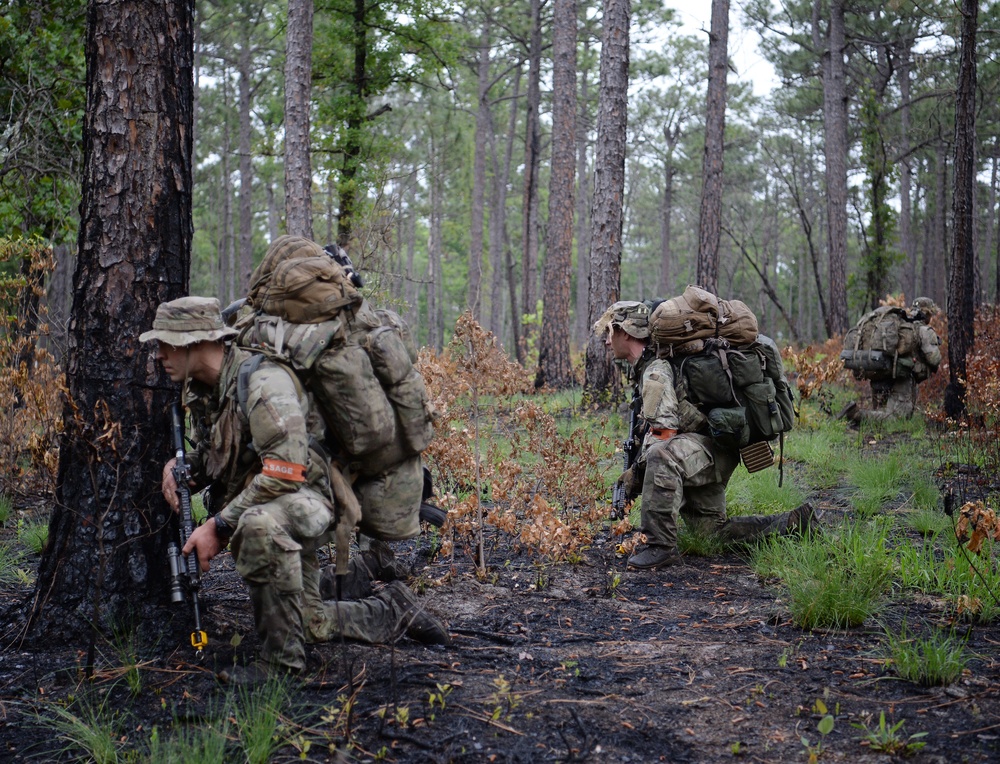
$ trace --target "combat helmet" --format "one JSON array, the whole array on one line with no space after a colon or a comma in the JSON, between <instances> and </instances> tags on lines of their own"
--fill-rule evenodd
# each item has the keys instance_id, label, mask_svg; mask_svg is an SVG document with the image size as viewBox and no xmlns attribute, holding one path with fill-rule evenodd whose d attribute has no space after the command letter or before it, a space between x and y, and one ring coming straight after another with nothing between
<instances>
[{"instance_id":1,"label":"combat helmet","mask_svg":"<svg viewBox=\"0 0 1000 764\"><path fill-rule=\"evenodd\" d=\"M595 324L594 329L596 333L601 334L613 327L619 327L627 334L635 338L643 340L650 338L650 320L651 310L648 304L640 301L618 301L610 306Z\"/></svg>"},{"instance_id":2,"label":"combat helmet","mask_svg":"<svg viewBox=\"0 0 1000 764\"><path fill-rule=\"evenodd\" d=\"M934 300L928 297L922 296L923 297L918 297L911 303L911 308L922 312L928 316L932 316L939 312L939 309Z\"/></svg>"}]
</instances>

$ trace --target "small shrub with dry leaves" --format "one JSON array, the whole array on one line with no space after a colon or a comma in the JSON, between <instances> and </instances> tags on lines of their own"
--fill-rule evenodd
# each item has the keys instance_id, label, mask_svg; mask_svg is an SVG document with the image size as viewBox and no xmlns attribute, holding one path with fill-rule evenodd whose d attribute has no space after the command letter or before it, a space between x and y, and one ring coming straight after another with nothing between
<instances>
[{"instance_id":1,"label":"small shrub with dry leaves","mask_svg":"<svg viewBox=\"0 0 1000 764\"><path fill-rule=\"evenodd\" d=\"M984 541L989 540L995 541L1000 539L1000 523L994 510L985 506L982 501L966 502L960 510L956 526L956 537L963 543L970 552L977 554L981 552Z\"/></svg>"},{"instance_id":2,"label":"small shrub with dry leaves","mask_svg":"<svg viewBox=\"0 0 1000 764\"><path fill-rule=\"evenodd\" d=\"M58 440L62 427L62 394L65 390L65 376L44 344L49 330L44 302L44 282L55 265L51 249L37 242L0 240L0 265L4 272L18 274L0 277L0 307L2 311L0 330L0 460L4 466L0 474L0 492L7 495L49 494L53 491L58 462Z\"/></svg>"},{"instance_id":3,"label":"small shrub with dry leaves","mask_svg":"<svg viewBox=\"0 0 1000 764\"><path fill-rule=\"evenodd\" d=\"M596 528L608 514L605 463L613 448L608 438L592 436L583 425L561 435L555 416L547 412L533 389L532 374L508 358L494 336L480 327L468 312L459 318L451 345L439 355L423 350L419 365L440 415L435 438L426 453L439 485L446 490L441 502L450 512L442 550L446 554L456 552L455 543L470 545L480 530L479 518L509 537L516 545L551 559L565 559L591 540Z\"/></svg>"}]
</instances>

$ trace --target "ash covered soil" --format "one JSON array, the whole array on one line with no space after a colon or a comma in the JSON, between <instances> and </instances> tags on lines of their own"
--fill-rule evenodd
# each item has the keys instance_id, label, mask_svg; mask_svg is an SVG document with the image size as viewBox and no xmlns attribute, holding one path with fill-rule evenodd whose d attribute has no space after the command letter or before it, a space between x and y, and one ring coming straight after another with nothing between
<instances>
[{"instance_id":1,"label":"ash covered soil","mask_svg":"<svg viewBox=\"0 0 1000 764\"><path fill-rule=\"evenodd\" d=\"M908 760L918 762L1000 762L1000 626L961 624L974 657L961 681L946 688L923 688L895 677L877 650L883 625L947 622L940 603L918 598L895 600L874 623L846 631L806 632L792 625L778 589L759 579L740 555L688 559L683 566L654 572L628 572L612 538L603 536L574 564L543 565L493 538L486 557L493 562L486 581L477 580L471 561L429 560L427 537L396 545L397 555L411 563L421 602L448 621L453 639L451 647L426 647L405 639L388 647L337 643L309 647L309 671L294 689L285 731L295 742L282 745L270 761L513 762L770 762L809 761L809 746L821 745L821 761L876 762L890 759L866 746L860 724L876 729L880 711L891 725L904 720L900 738L926 731L925 746ZM214 676L221 668L252 659L256 645L247 595L227 552L203 579L204 624L211 642L200 661L188 643L189 609L180 605L144 622L138 649L140 688L130 690L120 656L108 644L97 649L94 678L85 680L86 645L53 648L42 639L6 647L0 655L0 761L78 761L53 729L39 722L55 707L90 697L117 720L121 745L141 750L151 730L202 724L234 694ZM843 521L846 506L835 495L810 497L828 525ZM833 729L820 740L818 699L835 716ZM4 593L8 606L23 607L24 590ZM234 740L227 761L245 761ZM349 714L344 711L344 697L355 698ZM353 747L343 749L348 728Z\"/></svg>"}]
</instances>

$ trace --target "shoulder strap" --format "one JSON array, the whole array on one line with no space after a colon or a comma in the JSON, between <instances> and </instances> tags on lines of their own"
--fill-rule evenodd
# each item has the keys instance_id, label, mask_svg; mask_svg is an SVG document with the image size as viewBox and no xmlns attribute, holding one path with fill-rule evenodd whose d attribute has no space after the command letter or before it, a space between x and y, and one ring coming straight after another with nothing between
<instances>
[{"instance_id":1,"label":"shoulder strap","mask_svg":"<svg viewBox=\"0 0 1000 764\"><path fill-rule=\"evenodd\" d=\"M248 414L247 407L249 391L249 382L251 377L259 368L264 358L264 354L255 352L251 357L241 363L237 375L237 399L240 410L245 418Z\"/></svg>"},{"instance_id":2,"label":"shoulder strap","mask_svg":"<svg viewBox=\"0 0 1000 764\"><path fill-rule=\"evenodd\" d=\"M263 351L247 348L243 348L252 352L251 357L242 362L237 373L237 402L244 417L248 417L248 407L249 385L252 375L257 372L262 362L266 359L282 367L287 371L300 395L306 395L307 391L297 372L289 365Z\"/></svg>"}]
</instances>

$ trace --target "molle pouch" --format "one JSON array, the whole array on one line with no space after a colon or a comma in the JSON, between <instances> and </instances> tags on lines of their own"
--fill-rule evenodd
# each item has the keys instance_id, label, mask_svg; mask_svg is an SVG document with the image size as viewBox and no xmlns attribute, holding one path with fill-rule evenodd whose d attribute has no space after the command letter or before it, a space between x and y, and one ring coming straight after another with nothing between
<instances>
[{"instance_id":1,"label":"molle pouch","mask_svg":"<svg viewBox=\"0 0 1000 764\"><path fill-rule=\"evenodd\" d=\"M371 360L372 367L375 374L385 387L389 387L401 383L414 368L401 334L390 326L382 326L367 334L365 345Z\"/></svg>"},{"instance_id":2,"label":"molle pouch","mask_svg":"<svg viewBox=\"0 0 1000 764\"><path fill-rule=\"evenodd\" d=\"M914 361L912 357L900 357L895 359L894 377L898 379L907 377L912 374L914 367Z\"/></svg>"},{"instance_id":3,"label":"molle pouch","mask_svg":"<svg viewBox=\"0 0 1000 764\"><path fill-rule=\"evenodd\" d=\"M746 409L742 407L733 407L731 408L716 408L709 411L707 418L710 435L718 444L726 448L737 449L747 445L750 433L746 415Z\"/></svg>"},{"instance_id":4,"label":"molle pouch","mask_svg":"<svg viewBox=\"0 0 1000 764\"><path fill-rule=\"evenodd\" d=\"M766 378L764 382L746 387L742 391L745 398L745 406L750 427L752 440L770 440L783 431L780 412L776 399L776 388L773 380Z\"/></svg>"},{"instance_id":5,"label":"molle pouch","mask_svg":"<svg viewBox=\"0 0 1000 764\"><path fill-rule=\"evenodd\" d=\"M728 364L732 377L733 384L736 388L740 388L763 382L765 363L764 357L755 350L751 349L744 350L738 349L730 349L727 353Z\"/></svg>"},{"instance_id":6,"label":"molle pouch","mask_svg":"<svg viewBox=\"0 0 1000 764\"><path fill-rule=\"evenodd\" d=\"M734 398L732 381L723 366L720 356L712 351L684 358L682 362L683 374L687 382L689 392L693 401L707 407L726 407L738 405Z\"/></svg>"},{"instance_id":7,"label":"molle pouch","mask_svg":"<svg viewBox=\"0 0 1000 764\"><path fill-rule=\"evenodd\" d=\"M685 399L678 401L677 409L678 423L678 431L684 433L695 433L703 431L708 421L705 415L693 404Z\"/></svg>"},{"instance_id":8,"label":"molle pouch","mask_svg":"<svg viewBox=\"0 0 1000 764\"><path fill-rule=\"evenodd\" d=\"M398 331L401 339L410 357L411 363L416 363L418 356L418 350L410 329L405 320L394 311L389 309L376 309L375 311L382 325L394 328Z\"/></svg>"},{"instance_id":9,"label":"molle pouch","mask_svg":"<svg viewBox=\"0 0 1000 764\"><path fill-rule=\"evenodd\" d=\"M433 423L436 417L436 411L427 392L423 378L412 366L410 372L402 381L386 389L386 393L393 404L398 421L399 436L404 447L414 454L423 451L432 440L434 432Z\"/></svg>"},{"instance_id":10,"label":"molle pouch","mask_svg":"<svg viewBox=\"0 0 1000 764\"><path fill-rule=\"evenodd\" d=\"M356 456L387 447L396 437L396 420L393 408L373 370L367 351L359 345L349 345L323 354L315 363L312 390L317 398L327 422L328 436L350 456Z\"/></svg>"},{"instance_id":11,"label":"molle pouch","mask_svg":"<svg viewBox=\"0 0 1000 764\"><path fill-rule=\"evenodd\" d=\"M791 387L785 378L774 381L775 386L776 396L775 396L781 422L781 428L780 432L788 432L794 427L795 421L794 396Z\"/></svg>"}]
</instances>

